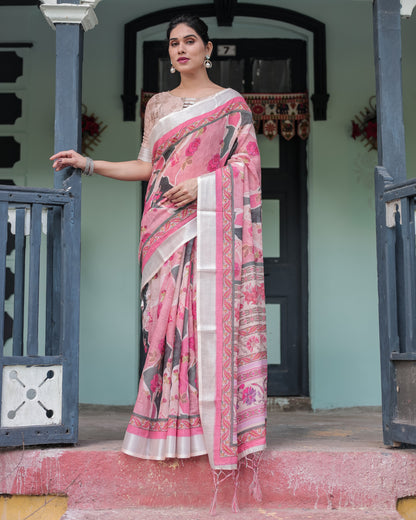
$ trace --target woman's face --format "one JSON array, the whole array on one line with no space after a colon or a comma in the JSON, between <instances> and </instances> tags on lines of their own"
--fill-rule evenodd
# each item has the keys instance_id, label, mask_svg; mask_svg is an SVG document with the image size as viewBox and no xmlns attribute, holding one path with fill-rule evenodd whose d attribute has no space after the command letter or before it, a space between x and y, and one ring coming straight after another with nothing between
<instances>
[{"instance_id":1,"label":"woman's face","mask_svg":"<svg viewBox=\"0 0 416 520\"><path fill-rule=\"evenodd\" d=\"M212 44L210 41L206 46L196 31L185 24L179 24L171 31L169 41L169 54L171 62L175 69L181 73L185 72L193 72L204 67L204 60L206 55L210 55L212 48Z\"/></svg>"}]
</instances>

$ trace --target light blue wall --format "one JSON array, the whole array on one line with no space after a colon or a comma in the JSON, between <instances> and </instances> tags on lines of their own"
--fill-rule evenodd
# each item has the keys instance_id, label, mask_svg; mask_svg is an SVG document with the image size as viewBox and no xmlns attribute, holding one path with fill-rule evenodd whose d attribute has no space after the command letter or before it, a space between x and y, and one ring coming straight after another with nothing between
<instances>
[{"instance_id":1,"label":"light blue wall","mask_svg":"<svg viewBox=\"0 0 416 520\"><path fill-rule=\"evenodd\" d=\"M344 0L253 0L252 2L290 8L317 18L327 25L328 90L331 95L327 121L313 122L308 147L309 191L309 313L310 389L314 408L380 404L375 244L373 190L373 171L378 156L350 138L351 119L364 107L375 92L372 41L371 2ZM139 320L137 251L140 201L140 185L96 177L83 180L82 233L80 398L82 402L110 404L133 404L137 386ZM95 10L101 24L85 35L84 88L83 98L90 111L98 115L108 126L93 157L112 160L125 160L137 156L140 131L139 122L122 122L123 37L124 23L144 13L172 6L167 0L155 0L145 8L136 0L103 0ZM22 139L27 143L23 161L5 175L27 175L27 184L39 186L52 185L52 173L47 159L53 148L54 33L45 22L37 8L0 8L0 31L2 41L33 41L35 46L29 53L27 77L31 85L23 92L28 109L25 121L20 123ZM403 49L405 116L409 172L415 171L416 153L412 145L416 129L413 114L415 108L414 89L416 70L412 57L416 42L415 17L403 21ZM275 22L236 18L233 28L219 28L209 19L212 37L301 37L311 42L311 34ZM164 26L146 30L140 40L164 38ZM312 55L309 51L309 90L313 93ZM181 0L182 6L205 2ZM141 63L138 64L138 86L141 81Z\"/></svg>"}]
</instances>

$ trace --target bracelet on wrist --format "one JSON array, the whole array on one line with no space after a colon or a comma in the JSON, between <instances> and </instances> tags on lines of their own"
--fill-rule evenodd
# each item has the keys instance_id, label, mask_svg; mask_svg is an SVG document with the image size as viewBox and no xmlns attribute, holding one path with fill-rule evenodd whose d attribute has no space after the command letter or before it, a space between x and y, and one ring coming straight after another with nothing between
<instances>
[{"instance_id":1,"label":"bracelet on wrist","mask_svg":"<svg viewBox=\"0 0 416 520\"><path fill-rule=\"evenodd\" d=\"M85 168L82 172L82 175L88 176L92 176L94 173L94 162L90 157L86 157L86 163Z\"/></svg>"}]
</instances>

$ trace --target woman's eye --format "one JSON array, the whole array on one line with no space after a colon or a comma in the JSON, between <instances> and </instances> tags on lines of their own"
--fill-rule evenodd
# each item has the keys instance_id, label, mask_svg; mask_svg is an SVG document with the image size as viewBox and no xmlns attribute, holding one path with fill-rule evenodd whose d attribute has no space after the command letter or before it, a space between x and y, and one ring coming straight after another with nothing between
<instances>
[{"instance_id":1,"label":"woman's eye","mask_svg":"<svg viewBox=\"0 0 416 520\"><path fill-rule=\"evenodd\" d=\"M193 44L194 42L194 40L189 40L185 43L189 44Z\"/></svg>"}]
</instances>

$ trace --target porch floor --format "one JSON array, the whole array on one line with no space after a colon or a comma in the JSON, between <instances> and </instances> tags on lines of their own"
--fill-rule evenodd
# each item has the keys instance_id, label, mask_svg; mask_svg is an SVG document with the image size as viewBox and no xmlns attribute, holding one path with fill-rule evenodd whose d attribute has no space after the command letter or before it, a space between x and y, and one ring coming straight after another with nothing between
<instances>
[{"instance_id":1,"label":"porch floor","mask_svg":"<svg viewBox=\"0 0 416 520\"><path fill-rule=\"evenodd\" d=\"M270 405L268 409L267 443L269 450L375 450L383 448L381 408L377 407L348 408L313 412L309 410L301 410L283 411L280 405ZM132 410L132 406L109 406L87 405L80 405L79 432L78 449L120 449L126 426Z\"/></svg>"},{"instance_id":2,"label":"porch floor","mask_svg":"<svg viewBox=\"0 0 416 520\"><path fill-rule=\"evenodd\" d=\"M240 519L245 520L271 519L282 520L359 520L368 518L372 520L397 520L402 518L396 511L397 499L416 496L416 450L386 448L382 442L381 412L379 408L358 408L313 412L305 410L285 411L273 404L269 409L268 426L268 447L259 472L264 501L256 503L247 491L251 482L251 471L242 469L239 486ZM146 461L124 455L119 450L132 407L81 405L80 410L80 424L79 443L75 446L31 447L0 450L0 494L41 495L68 495L68 510L63 520L128 520L157 519L208 520L213 493L212 479L207 457L199 457L186 461L170 459L164 462ZM230 508L235 486L228 479L220 487L216 519L220 520L233 518Z\"/></svg>"}]
</instances>

